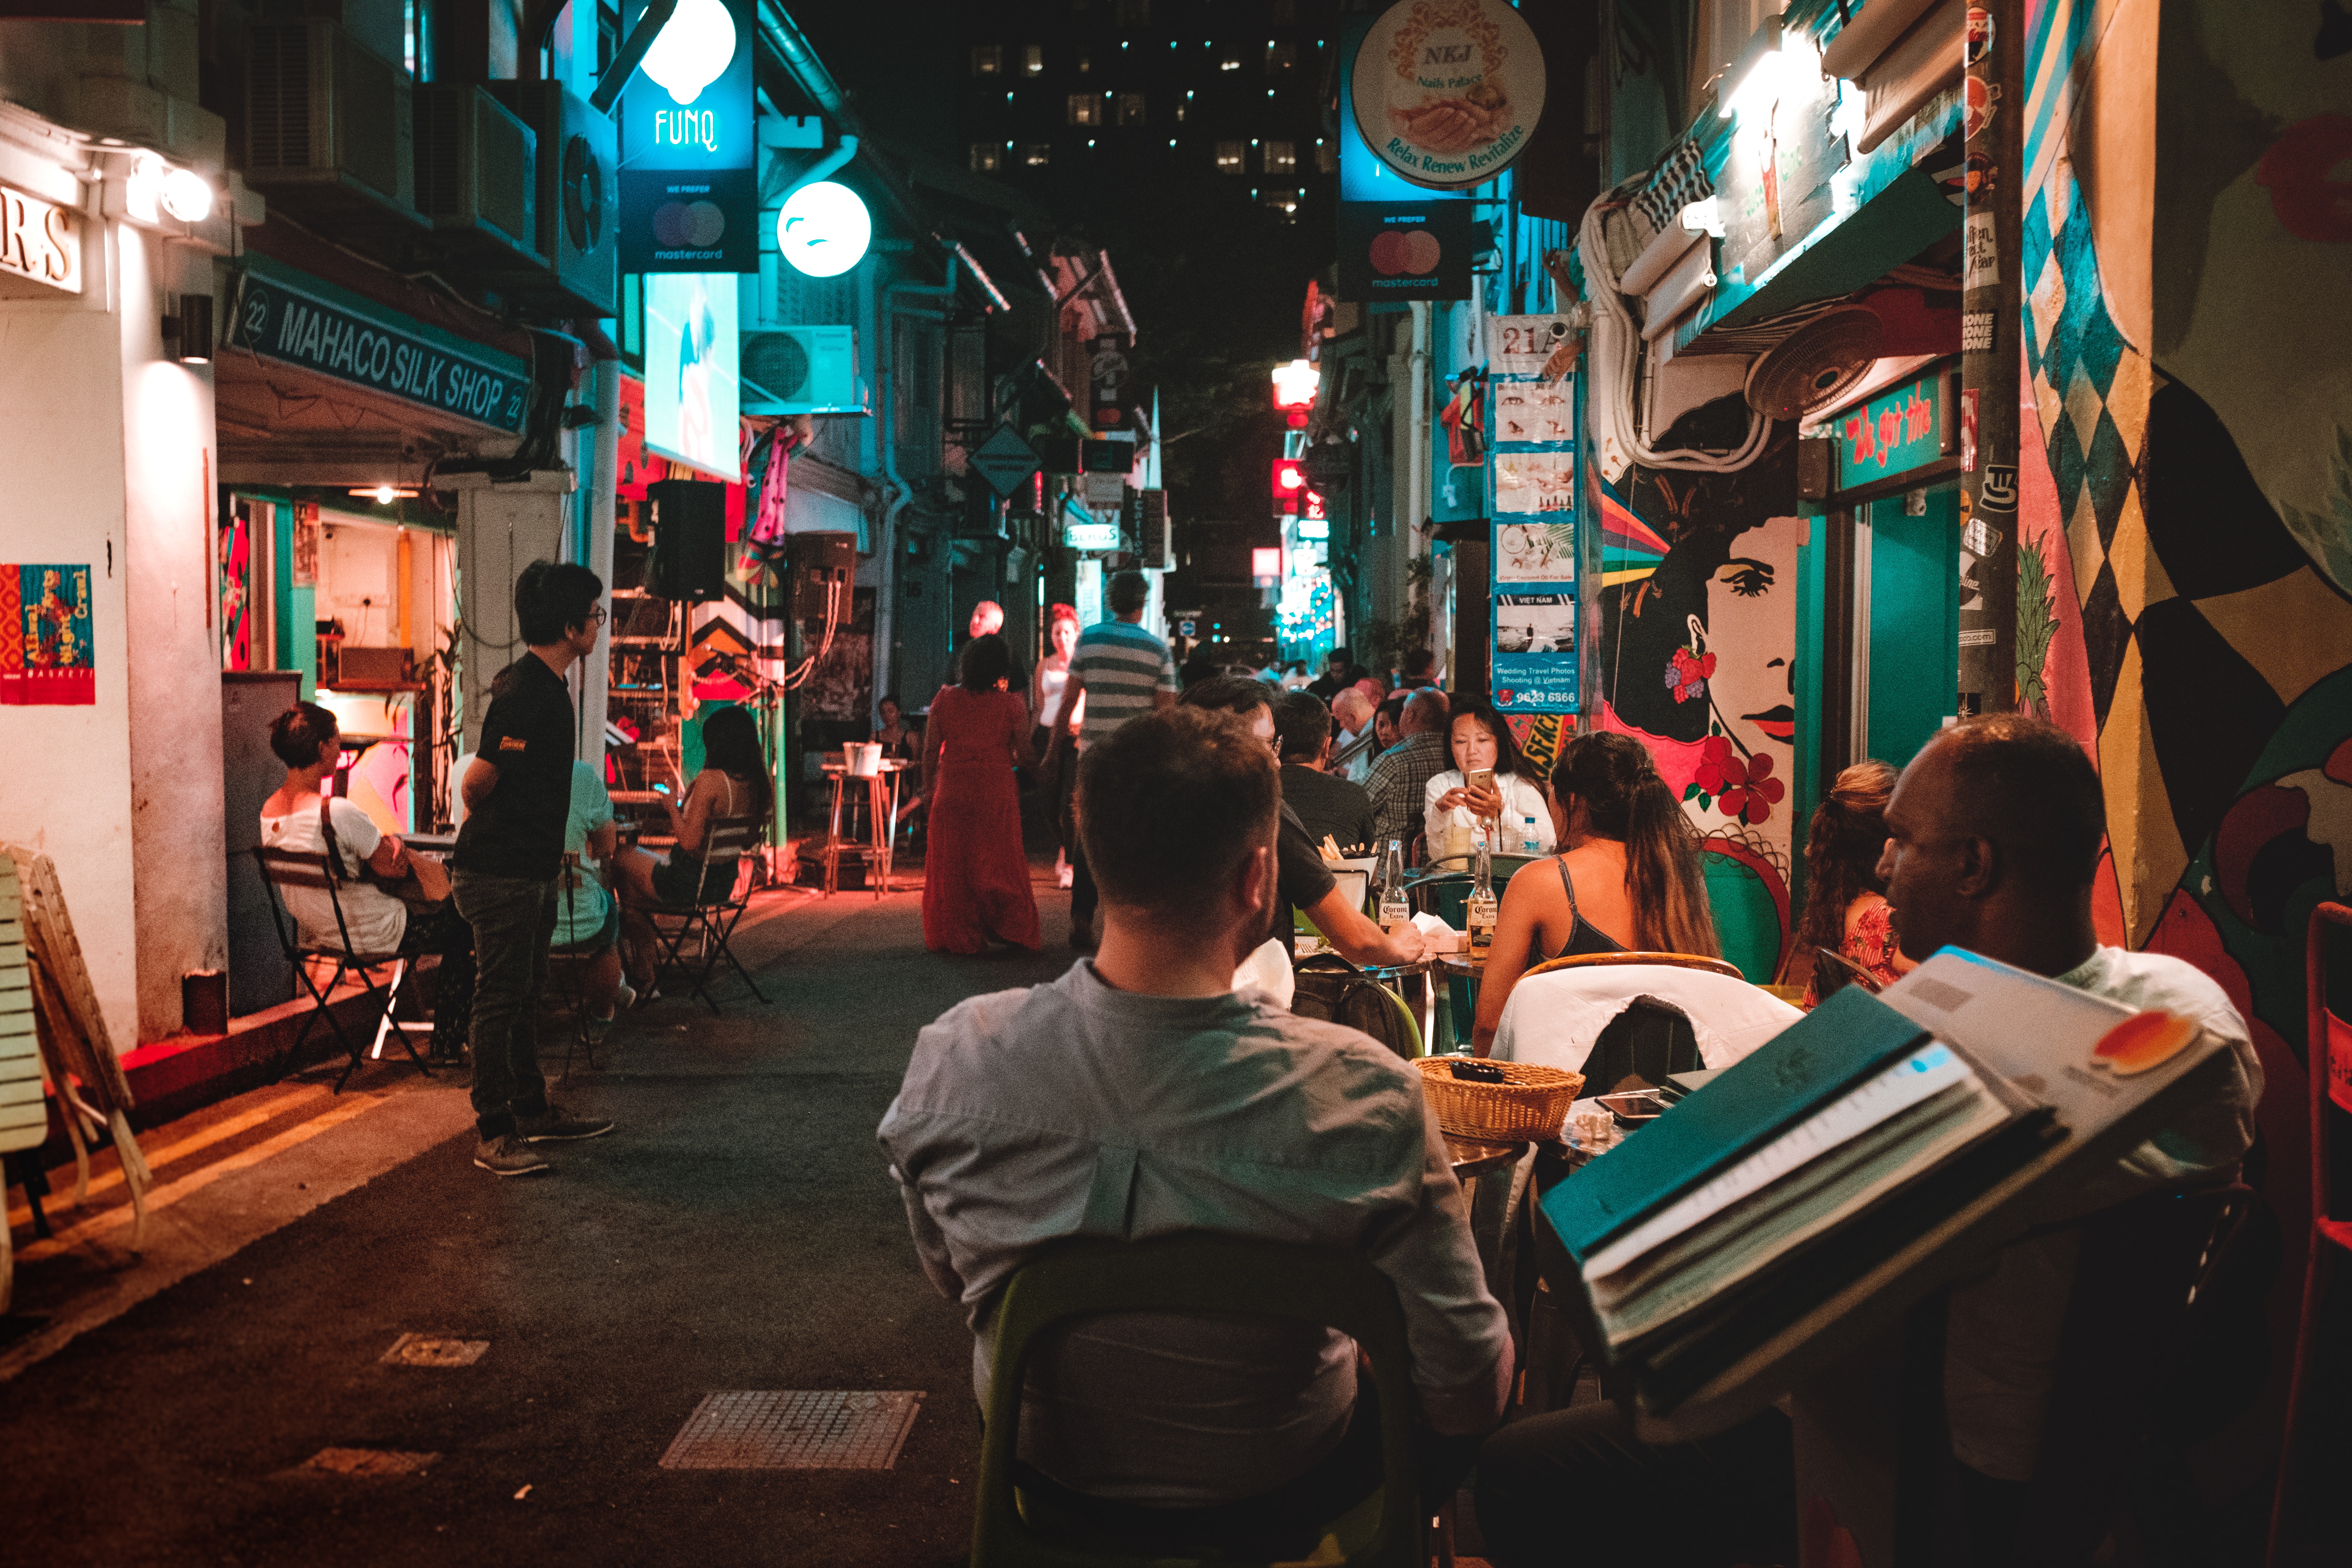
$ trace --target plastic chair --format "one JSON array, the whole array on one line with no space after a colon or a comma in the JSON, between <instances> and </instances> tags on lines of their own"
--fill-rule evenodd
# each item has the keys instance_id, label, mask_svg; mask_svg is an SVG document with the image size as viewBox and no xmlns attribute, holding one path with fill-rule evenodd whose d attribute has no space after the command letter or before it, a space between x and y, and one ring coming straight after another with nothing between
<instances>
[{"instance_id":1,"label":"plastic chair","mask_svg":"<svg viewBox=\"0 0 2352 1568\"><path fill-rule=\"evenodd\" d=\"M2352 1219L2335 1217L2329 1159L2331 1126L2352 1109L2352 1029L2328 1004L2326 970L2326 935L2329 926L2352 926L2352 907L2326 900L2315 908L2306 937L2306 1058L2308 1065L2309 1166L2311 1222L2290 1377L2287 1410L2269 1533L2268 1562L2293 1562L2299 1537L2322 1538L2327 1528L2319 1519L2296 1517L2315 1508L2302 1494L2311 1489L2309 1479L2296 1475L2300 1439L2312 1409L2312 1373L2318 1344L2329 1274L2352 1247ZM2339 1111L2331 1118L2331 1099Z\"/></svg>"},{"instance_id":2,"label":"plastic chair","mask_svg":"<svg viewBox=\"0 0 2352 1568\"><path fill-rule=\"evenodd\" d=\"M971 1557L972 1568L1187 1568L1193 1563L1275 1568L1273 1558L1233 1555L1208 1543L1122 1537L1097 1521L1071 1519L1019 1484L1015 1465L1024 1369L1050 1328L1073 1319L1114 1311L1279 1317L1344 1331L1369 1352L1381 1404L1383 1481L1380 1490L1340 1518L1324 1523L1311 1562L1349 1568L1415 1568L1426 1563L1426 1510L1418 1498L1406 1413L1414 1407L1403 1317L1391 1283L1358 1253L1204 1234L1187 1234L1139 1241L1075 1240L1056 1245L1022 1266L1007 1286L997 1312Z\"/></svg>"},{"instance_id":3,"label":"plastic chair","mask_svg":"<svg viewBox=\"0 0 2352 1568\"><path fill-rule=\"evenodd\" d=\"M414 961L424 952L414 946L415 927L401 949L388 953L354 952L339 893L347 878L325 852L303 852L257 847L253 851L268 889L269 909L281 948L314 1004L285 1057L290 1065L315 1024L323 1016L350 1059L332 1090L338 1094L362 1062L362 1050L357 1040L346 1035L329 1005L328 996L348 973L360 976L371 999L381 999L382 1008L369 1055L380 1058L386 1033L395 1033L419 1071L431 1077L431 1068L417 1051L411 1035L432 1032L431 1021L398 1020L395 1013ZM289 887L327 891L335 917L340 946L303 941L298 921L283 905L283 890ZM322 988L310 973L310 960L330 961L335 967ZM387 964L394 970L388 988L378 981L375 972Z\"/></svg>"},{"instance_id":4,"label":"plastic chair","mask_svg":"<svg viewBox=\"0 0 2352 1568\"><path fill-rule=\"evenodd\" d=\"M761 817L748 816L711 819L707 831L698 899L692 905L653 904L642 907L655 930L657 946L656 976L672 970L684 973L715 1016L720 1011L707 984L719 960L726 960L763 1005L768 1000L730 949L731 933L748 906L748 894L736 894L736 878L731 869L722 884L713 875L713 867L722 862L731 866L756 850L762 824ZM698 965L686 960L681 950L689 938L697 939Z\"/></svg>"}]
</instances>

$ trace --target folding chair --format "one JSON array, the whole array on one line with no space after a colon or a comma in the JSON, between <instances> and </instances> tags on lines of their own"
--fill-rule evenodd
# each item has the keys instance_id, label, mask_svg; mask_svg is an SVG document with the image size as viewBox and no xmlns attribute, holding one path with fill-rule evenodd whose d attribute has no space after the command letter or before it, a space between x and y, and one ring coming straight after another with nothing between
<instances>
[{"instance_id":1,"label":"folding chair","mask_svg":"<svg viewBox=\"0 0 2352 1568\"><path fill-rule=\"evenodd\" d=\"M400 949L391 952L365 953L352 952L346 918L341 905L340 889L348 879L327 854L256 847L253 852L270 891L269 908L281 947L315 1005L285 1055L289 1066L321 1016L351 1059L332 1089L338 1095L363 1060L360 1044L344 1031L329 1005L329 995L348 973L359 975L370 998L381 997L382 1007L368 1058L381 1058L386 1034L395 1034L419 1071L431 1077L431 1067L418 1052L412 1036L433 1031L431 1020L398 1020L396 1011L415 959L422 954L414 925ZM340 946L305 942L298 922L283 903L283 890L291 888L326 891L335 914ZM310 963L324 960L335 965L323 987L317 982ZM389 987L379 982L375 972L387 964L394 970Z\"/></svg>"},{"instance_id":2,"label":"folding chair","mask_svg":"<svg viewBox=\"0 0 2352 1568\"><path fill-rule=\"evenodd\" d=\"M712 867L723 861L730 866L757 849L763 823L757 816L714 818L709 825L704 847L702 878L692 905L659 904L646 906L643 911L654 926L657 946L656 975L674 970L686 974L715 1016L721 1011L708 989L708 980L723 958L764 1005L768 999L730 949L731 933L748 906L748 896L736 893L737 876L731 870L721 886L713 877ZM682 950L689 937L697 941L698 967L683 957Z\"/></svg>"}]
</instances>

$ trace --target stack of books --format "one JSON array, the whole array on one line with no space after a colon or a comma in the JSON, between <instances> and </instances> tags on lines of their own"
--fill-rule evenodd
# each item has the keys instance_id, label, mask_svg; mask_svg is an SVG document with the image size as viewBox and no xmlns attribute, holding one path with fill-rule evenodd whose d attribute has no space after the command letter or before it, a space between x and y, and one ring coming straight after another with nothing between
<instances>
[{"instance_id":1,"label":"stack of books","mask_svg":"<svg viewBox=\"0 0 2352 1568\"><path fill-rule=\"evenodd\" d=\"M1590 1350L1630 1382L1642 1410L1661 1416L1691 1401L1757 1406L1832 1353L1837 1331L1882 1322L2030 1225L2038 1200L2089 1176L2149 1134L2188 1095L2217 1089L2227 1048L2190 1022L2146 1014L1950 949L1877 996L1849 987L1740 1063L1704 1078L1649 1124L1545 1193L1547 1276L1581 1318Z\"/></svg>"}]
</instances>

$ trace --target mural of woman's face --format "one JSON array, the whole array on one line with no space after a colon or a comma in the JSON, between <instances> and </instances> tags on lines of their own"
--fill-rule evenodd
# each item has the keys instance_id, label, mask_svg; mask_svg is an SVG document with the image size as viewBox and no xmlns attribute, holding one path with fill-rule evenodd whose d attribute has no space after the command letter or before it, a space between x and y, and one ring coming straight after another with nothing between
<instances>
[{"instance_id":1,"label":"mural of woman's face","mask_svg":"<svg viewBox=\"0 0 2352 1568\"><path fill-rule=\"evenodd\" d=\"M1465 714L1454 719L1451 731L1452 754L1456 767L1465 775L1475 771L1494 768L1498 753L1498 747L1495 738L1477 715Z\"/></svg>"}]
</instances>

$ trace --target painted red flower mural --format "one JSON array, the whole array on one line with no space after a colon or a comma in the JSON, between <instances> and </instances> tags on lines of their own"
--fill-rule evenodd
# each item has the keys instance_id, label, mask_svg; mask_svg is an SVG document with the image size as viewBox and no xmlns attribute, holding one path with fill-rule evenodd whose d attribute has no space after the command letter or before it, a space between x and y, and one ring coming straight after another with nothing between
<instances>
[{"instance_id":1,"label":"painted red flower mural","mask_svg":"<svg viewBox=\"0 0 2352 1568\"><path fill-rule=\"evenodd\" d=\"M1703 809L1712 800L1727 816L1751 825L1760 825L1770 817L1774 805L1786 795L1786 784L1771 775L1775 765L1770 753L1759 752L1738 755L1727 736L1711 735L1703 742L1700 763L1688 794L1697 798Z\"/></svg>"},{"instance_id":2,"label":"painted red flower mural","mask_svg":"<svg viewBox=\"0 0 2352 1568\"><path fill-rule=\"evenodd\" d=\"M1687 702L1706 694L1706 680L1715 673L1717 657L1712 652L1698 654L1685 647L1674 649L1668 667L1664 673L1664 682L1677 703Z\"/></svg>"}]
</instances>

